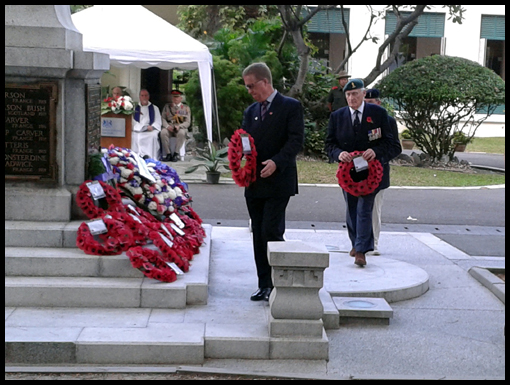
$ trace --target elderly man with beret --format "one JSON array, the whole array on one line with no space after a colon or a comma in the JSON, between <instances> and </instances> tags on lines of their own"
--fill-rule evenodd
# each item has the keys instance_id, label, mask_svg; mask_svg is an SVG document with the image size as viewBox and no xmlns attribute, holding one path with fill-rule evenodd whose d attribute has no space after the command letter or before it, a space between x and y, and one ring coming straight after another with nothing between
<instances>
[{"instance_id":1,"label":"elderly man with beret","mask_svg":"<svg viewBox=\"0 0 510 385\"><path fill-rule=\"evenodd\" d=\"M330 117L326 141L326 149L330 157L336 161L349 163L353 161L352 151L362 151L362 158L368 163L377 160L384 164L394 157L400 150L397 146L390 127L387 110L375 104L365 103L364 98L366 93L363 81L359 79L351 79L343 89L347 100L348 106L333 112ZM366 195L356 196L344 190L343 195L346 202L346 221L350 240L352 245L351 256L355 257L355 264L361 267L367 265L365 254L374 250L374 240L372 228L372 213L376 194L382 189L387 188L389 184L389 177L383 176L381 183L374 191ZM354 181L358 182L369 177L368 170L353 173L352 177Z\"/></svg>"}]
</instances>

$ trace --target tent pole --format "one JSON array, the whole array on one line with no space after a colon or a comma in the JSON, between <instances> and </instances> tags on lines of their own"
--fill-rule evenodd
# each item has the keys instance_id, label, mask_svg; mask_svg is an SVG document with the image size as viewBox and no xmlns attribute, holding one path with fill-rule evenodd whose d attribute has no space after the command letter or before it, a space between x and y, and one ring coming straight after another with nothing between
<instances>
[{"instance_id":1,"label":"tent pole","mask_svg":"<svg viewBox=\"0 0 510 385\"><path fill-rule=\"evenodd\" d=\"M216 84L214 72L214 68L211 68L212 76L213 89L214 101L214 107L215 111L217 128L218 132L218 142L221 146L221 138L219 121L218 106L217 99Z\"/></svg>"}]
</instances>

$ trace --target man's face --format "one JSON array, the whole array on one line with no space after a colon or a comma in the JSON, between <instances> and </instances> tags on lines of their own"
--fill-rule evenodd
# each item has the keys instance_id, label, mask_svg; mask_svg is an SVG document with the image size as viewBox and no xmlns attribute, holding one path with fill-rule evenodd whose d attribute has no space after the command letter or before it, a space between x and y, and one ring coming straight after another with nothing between
<instances>
[{"instance_id":1,"label":"man's face","mask_svg":"<svg viewBox=\"0 0 510 385\"><path fill-rule=\"evenodd\" d=\"M172 98L173 104L177 105L181 103L182 99L182 96L180 95L173 95Z\"/></svg>"},{"instance_id":2,"label":"man's face","mask_svg":"<svg viewBox=\"0 0 510 385\"><path fill-rule=\"evenodd\" d=\"M248 75L244 77L245 86L256 102L261 102L265 101L271 92L270 91L268 95L267 86L268 85L267 80L263 79L258 81L254 75Z\"/></svg>"},{"instance_id":3,"label":"man's face","mask_svg":"<svg viewBox=\"0 0 510 385\"><path fill-rule=\"evenodd\" d=\"M347 83L349 79L347 78L340 78L339 81L339 87L340 85L341 89L343 89Z\"/></svg>"},{"instance_id":4,"label":"man's face","mask_svg":"<svg viewBox=\"0 0 510 385\"><path fill-rule=\"evenodd\" d=\"M358 89L356 90L349 90L345 92L345 96L348 104L352 109L358 109L361 105L364 99L366 93L364 90Z\"/></svg>"},{"instance_id":5,"label":"man's face","mask_svg":"<svg viewBox=\"0 0 510 385\"><path fill-rule=\"evenodd\" d=\"M122 90L119 88L114 88L112 92L112 95L114 99L117 99L122 96Z\"/></svg>"},{"instance_id":6,"label":"man's face","mask_svg":"<svg viewBox=\"0 0 510 385\"><path fill-rule=\"evenodd\" d=\"M139 95L140 100L140 104L145 105L147 105L149 101L150 97L150 96L148 91L142 90Z\"/></svg>"},{"instance_id":7,"label":"man's face","mask_svg":"<svg viewBox=\"0 0 510 385\"><path fill-rule=\"evenodd\" d=\"M381 105L381 102L377 99L371 99L365 98L365 102L367 103Z\"/></svg>"}]
</instances>

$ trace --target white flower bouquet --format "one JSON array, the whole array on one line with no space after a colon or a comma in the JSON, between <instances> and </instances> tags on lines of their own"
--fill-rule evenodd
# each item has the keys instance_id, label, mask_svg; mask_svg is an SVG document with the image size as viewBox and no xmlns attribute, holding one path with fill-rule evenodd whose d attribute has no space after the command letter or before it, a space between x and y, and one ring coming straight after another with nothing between
<instances>
[{"instance_id":1,"label":"white flower bouquet","mask_svg":"<svg viewBox=\"0 0 510 385\"><path fill-rule=\"evenodd\" d=\"M112 112L116 114L123 114L130 115L134 113L135 109L135 104L131 97L127 96L123 96L116 99L109 97L103 100L101 104L101 114L103 115Z\"/></svg>"}]
</instances>

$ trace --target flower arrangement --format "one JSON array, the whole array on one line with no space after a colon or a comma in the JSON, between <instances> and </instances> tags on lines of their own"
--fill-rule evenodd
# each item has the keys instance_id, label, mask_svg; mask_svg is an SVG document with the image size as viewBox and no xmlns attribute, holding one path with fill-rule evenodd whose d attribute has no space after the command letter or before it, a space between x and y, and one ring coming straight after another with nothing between
<instances>
[{"instance_id":1,"label":"flower arrangement","mask_svg":"<svg viewBox=\"0 0 510 385\"><path fill-rule=\"evenodd\" d=\"M147 167L152 176L156 183L154 183L141 176L136 158L133 155L130 149L116 147L108 150L107 153L108 160L112 167L117 183L118 187L137 202L147 207L151 213L167 216L171 215L176 209L188 203L190 199L187 190L187 185L181 181L177 173L174 169L163 163L152 159L147 163Z\"/></svg>"},{"instance_id":2,"label":"flower arrangement","mask_svg":"<svg viewBox=\"0 0 510 385\"><path fill-rule=\"evenodd\" d=\"M127 96L123 96L116 99L109 97L103 100L101 104L101 114L103 115L112 112L116 114L121 114L130 115L134 113L135 109L135 104L131 97Z\"/></svg>"}]
</instances>

